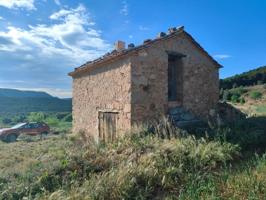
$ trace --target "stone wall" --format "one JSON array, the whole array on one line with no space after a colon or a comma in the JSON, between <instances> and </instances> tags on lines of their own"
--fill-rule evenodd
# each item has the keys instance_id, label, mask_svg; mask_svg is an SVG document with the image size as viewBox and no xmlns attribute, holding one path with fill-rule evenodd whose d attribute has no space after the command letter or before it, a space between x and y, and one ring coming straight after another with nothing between
<instances>
[{"instance_id":1,"label":"stone wall","mask_svg":"<svg viewBox=\"0 0 266 200\"><path fill-rule=\"evenodd\" d=\"M119 135L130 129L132 124L147 122L153 119L166 115L171 107L182 106L195 115L202 118L207 118L209 110L216 107L219 97L219 77L217 65L191 41L189 37L185 32L177 36L156 42L150 44L137 51L133 51L126 55L109 62L108 64L102 64L87 72L73 77L73 132L84 131L98 140L98 111L118 112L117 131ZM186 55L181 62L183 66L183 74L182 78L183 82L183 89L182 93L177 91L177 94L182 94L182 101L168 102L168 55L166 51L177 52Z\"/></svg>"},{"instance_id":2,"label":"stone wall","mask_svg":"<svg viewBox=\"0 0 266 200\"><path fill-rule=\"evenodd\" d=\"M131 115L130 117L131 108L130 104L131 100L130 91L131 91L130 60L128 57L104 66L99 66L91 71L81 76L74 77L73 82L73 132L85 131L88 134L92 136L97 140L98 138L98 111L111 111L119 113L117 124L117 130L118 134L127 130L130 129L131 123Z\"/></svg>"},{"instance_id":3,"label":"stone wall","mask_svg":"<svg viewBox=\"0 0 266 200\"><path fill-rule=\"evenodd\" d=\"M170 39L151 44L151 46L136 53L132 60L132 123L139 123L145 121L149 121L150 119L164 115L168 112L169 106L177 106L181 104L185 108L201 118L206 118L210 109L215 108L219 98L219 80L218 67L194 44L188 38L187 34L183 33L178 36ZM182 58L183 66L183 102L168 102L168 55L165 51L174 51L186 55L186 57Z\"/></svg>"}]
</instances>

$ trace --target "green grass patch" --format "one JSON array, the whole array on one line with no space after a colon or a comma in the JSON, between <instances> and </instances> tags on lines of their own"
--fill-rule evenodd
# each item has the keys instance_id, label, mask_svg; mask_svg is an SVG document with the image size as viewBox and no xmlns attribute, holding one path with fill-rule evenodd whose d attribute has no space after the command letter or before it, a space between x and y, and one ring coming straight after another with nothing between
<instances>
[{"instance_id":1,"label":"green grass patch","mask_svg":"<svg viewBox=\"0 0 266 200\"><path fill-rule=\"evenodd\" d=\"M251 98L255 100L261 99L262 97L262 93L258 91L251 91L249 95L250 97Z\"/></svg>"},{"instance_id":2,"label":"green grass patch","mask_svg":"<svg viewBox=\"0 0 266 200\"><path fill-rule=\"evenodd\" d=\"M256 109L256 113L257 112L260 114L265 114L266 116L266 105L259 105L261 106L256 106L255 111Z\"/></svg>"}]
</instances>

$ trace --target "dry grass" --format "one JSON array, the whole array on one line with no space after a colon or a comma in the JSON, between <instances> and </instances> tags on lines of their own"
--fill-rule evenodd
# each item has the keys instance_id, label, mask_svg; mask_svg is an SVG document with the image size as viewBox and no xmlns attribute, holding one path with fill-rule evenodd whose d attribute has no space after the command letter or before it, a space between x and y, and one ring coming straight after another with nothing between
<instances>
[{"instance_id":1,"label":"dry grass","mask_svg":"<svg viewBox=\"0 0 266 200\"><path fill-rule=\"evenodd\" d=\"M243 88L248 90L246 91L249 91L241 96L245 99L245 103L244 104L238 103L231 104L234 106L250 116L266 116L266 88L263 86L265 85L258 85L254 86L251 86ZM257 91L262 93L262 98L255 100L251 98L249 94L253 91Z\"/></svg>"},{"instance_id":2,"label":"dry grass","mask_svg":"<svg viewBox=\"0 0 266 200\"><path fill-rule=\"evenodd\" d=\"M1 169L0 178L0 197L7 199L55 199L106 199L110 200L123 199L251 199L260 199L266 195L265 187L266 177L266 156L262 157L256 156L256 159L239 163L240 155L238 146L225 141L203 138L196 138L192 136L182 135L179 130L172 128L166 121L162 121L162 125L158 125L157 133L148 134L149 127L136 127L134 133L111 144L95 144L82 133L68 137L56 137L41 141L37 141L28 143L23 141L11 144L0 143L0 165ZM160 132L170 137L172 139L162 139Z\"/></svg>"}]
</instances>

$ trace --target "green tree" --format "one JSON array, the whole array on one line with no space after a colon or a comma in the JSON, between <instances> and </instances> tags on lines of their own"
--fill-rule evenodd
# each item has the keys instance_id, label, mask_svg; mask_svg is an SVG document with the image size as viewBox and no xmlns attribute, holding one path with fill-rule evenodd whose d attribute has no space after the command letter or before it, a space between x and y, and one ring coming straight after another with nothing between
<instances>
[{"instance_id":1,"label":"green tree","mask_svg":"<svg viewBox=\"0 0 266 200\"><path fill-rule=\"evenodd\" d=\"M48 125L54 127L58 126L59 122L59 120L55 117L48 117L45 121Z\"/></svg>"},{"instance_id":2,"label":"green tree","mask_svg":"<svg viewBox=\"0 0 266 200\"><path fill-rule=\"evenodd\" d=\"M9 124L13 121L9 118L3 118L2 121L3 124Z\"/></svg>"}]
</instances>

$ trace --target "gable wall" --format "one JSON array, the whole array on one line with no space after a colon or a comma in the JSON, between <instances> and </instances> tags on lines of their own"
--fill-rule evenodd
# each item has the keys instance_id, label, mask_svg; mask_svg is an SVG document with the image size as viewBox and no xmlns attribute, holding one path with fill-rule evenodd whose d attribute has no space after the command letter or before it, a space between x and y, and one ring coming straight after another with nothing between
<instances>
[{"instance_id":1,"label":"gable wall","mask_svg":"<svg viewBox=\"0 0 266 200\"><path fill-rule=\"evenodd\" d=\"M107 65L98 67L92 71L82 75L73 79L73 132L85 131L88 134L92 136L97 140L98 138L98 111L118 112L119 114L117 124L118 134L129 129L131 120L130 114L131 108L130 104L131 98L130 94L131 86L131 82L130 69L131 67L129 58L125 58Z\"/></svg>"},{"instance_id":2,"label":"gable wall","mask_svg":"<svg viewBox=\"0 0 266 200\"><path fill-rule=\"evenodd\" d=\"M210 59L194 45L187 37L184 33L177 37L157 43L153 43L150 47L137 53L132 59L132 123L137 123L149 120L166 114L168 111L169 104L168 99L168 56L165 50L178 52L187 55L186 57L182 58L183 62L183 69L184 73L183 80L183 106L188 110L200 117L206 117L210 109L214 108L219 98L219 80L218 69ZM171 102L178 106L181 102Z\"/></svg>"}]
</instances>

